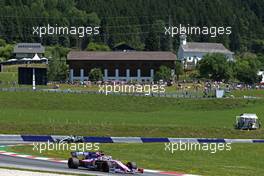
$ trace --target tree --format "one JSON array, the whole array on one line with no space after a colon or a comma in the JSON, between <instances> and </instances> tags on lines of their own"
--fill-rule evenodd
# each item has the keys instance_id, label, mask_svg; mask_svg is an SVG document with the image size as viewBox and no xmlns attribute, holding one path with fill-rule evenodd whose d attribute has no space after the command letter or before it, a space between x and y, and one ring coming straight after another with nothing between
<instances>
[{"instance_id":1,"label":"tree","mask_svg":"<svg viewBox=\"0 0 264 176\"><path fill-rule=\"evenodd\" d=\"M157 43L158 41L156 50L166 51L170 51L171 50L170 45L171 43L170 39L171 40L169 35L165 35L164 30L165 26L166 26L164 21L162 20L156 20L152 27L156 33L156 34L158 38Z\"/></svg>"},{"instance_id":2,"label":"tree","mask_svg":"<svg viewBox=\"0 0 264 176\"><path fill-rule=\"evenodd\" d=\"M6 41L5 40L0 38L0 47L4 47L6 45Z\"/></svg>"},{"instance_id":3,"label":"tree","mask_svg":"<svg viewBox=\"0 0 264 176\"><path fill-rule=\"evenodd\" d=\"M258 76L259 66L260 65L257 59L255 58L239 58L237 62L236 63L235 68L236 74L236 78L240 81L247 84L252 84L256 83L260 81L260 77Z\"/></svg>"},{"instance_id":4,"label":"tree","mask_svg":"<svg viewBox=\"0 0 264 176\"><path fill-rule=\"evenodd\" d=\"M188 40L199 42L217 42L222 43L233 51L241 52L241 50L257 52L263 51L263 42L255 40L263 40L264 1L260 0L228 1L230 0L212 1L207 0L205 4L194 0L165 1L151 0L154 2L123 0L121 4L116 0L32 0L0 0L0 27L1 35L8 43L19 42L40 42L44 45L59 43L61 45L75 47L86 46L88 41L101 42L105 44L110 41L110 47L117 43L124 41L133 47L139 50L143 49L146 41L146 50L176 50L178 45L178 37L172 38L168 35L164 35L164 27L161 32L158 28L153 29L153 26L158 27L179 26L179 24L191 24L195 26L232 26L232 33L229 35L218 35L217 38L213 38L208 35L189 35ZM101 26L100 34L95 36L86 36L90 39L84 42L85 38L79 38L74 35L64 36L56 35L50 36L46 35L41 39L35 35L32 35L32 26L46 26L47 24L61 26ZM217 9L215 8L221 9L221 14ZM112 39L109 38L111 34Z\"/></svg>"},{"instance_id":5,"label":"tree","mask_svg":"<svg viewBox=\"0 0 264 176\"><path fill-rule=\"evenodd\" d=\"M93 68L95 69L91 69L91 71L89 73L89 80L93 82L100 81L104 80L103 79L103 75L101 69L97 68Z\"/></svg>"},{"instance_id":6,"label":"tree","mask_svg":"<svg viewBox=\"0 0 264 176\"><path fill-rule=\"evenodd\" d=\"M0 58L2 58L2 60L6 60L11 59L13 50L13 46L8 44L3 47L0 47Z\"/></svg>"},{"instance_id":7,"label":"tree","mask_svg":"<svg viewBox=\"0 0 264 176\"><path fill-rule=\"evenodd\" d=\"M251 50L256 53L264 53L264 40L254 40L251 45Z\"/></svg>"},{"instance_id":8,"label":"tree","mask_svg":"<svg viewBox=\"0 0 264 176\"><path fill-rule=\"evenodd\" d=\"M180 61L176 61L175 64L175 73L177 80L178 82L179 80L179 76L183 74L183 65Z\"/></svg>"},{"instance_id":9,"label":"tree","mask_svg":"<svg viewBox=\"0 0 264 176\"><path fill-rule=\"evenodd\" d=\"M68 65L66 63L65 59L63 60L58 59L60 58L53 58L53 59L49 61L48 76L48 80L51 81L65 81L67 79L68 75Z\"/></svg>"},{"instance_id":10,"label":"tree","mask_svg":"<svg viewBox=\"0 0 264 176\"><path fill-rule=\"evenodd\" d=\"M160 48L159 36L158 35L156 31L155 33L155 28L153 27L151 27L145 42L145 50L148 51L158 51Z\"/></svg>"},{"instance_id":11,"label":"tree","mask_svg":"<svg viewBox=\"0 0 264 176\"><path fill-rule=\"evenodd\" d=\"M163 66L163 65L159 67L159 69L156 73L154 77L154 80L157 81L161 80L166 81L168 81L172 79L171 71L170 68L166 67L168 66Z\"/></svg>"},{"instance_id":12,"label":"tree","mask_svg":"<svg viewBox=\"0 0 264 176\"><path fill-rule=\"evenodd\" d=\"M89 51L110 51L110 49L107 45L95 43L94 42L90 42L87 47L86 50Z\"/></svg>"},{"instance_id":13,"label":"tree","mask_svg":"<svg viewBox=\"0 0 264 176\"><path fill-rule=\"evenodd\" d=\"M264 70L264 55L258 55L257 58L260 64L260 69L263 70Z\"/></svg>"},{"instance_id":14,"label":"tree","mask_svg":"<svg viewBox=\"0 0 264 176\"><path fill-rule=\"evenodd\" d=\"M46 56L49 60L48 76L48 80L53 81L64 81L67 79L68 75L68 66L66 63L66 57L69 50L68 48L65 48L57 45L53 47L47 47L46 51L45 52L45 58Z\"/></svg>"},{"instance_id":15,"label":"tree","mask_svg":"<svg viewBox=\"0 0 264 176\"><path fill-rule=\"evenodd\" d=\"M233 75L231 64L223 54L215 53L213 54L208 54L204 56L202 60L198 63L198 69L201 76L201 77L214 80L215 81L228 81Z\"/></svg>"}]
</instances>

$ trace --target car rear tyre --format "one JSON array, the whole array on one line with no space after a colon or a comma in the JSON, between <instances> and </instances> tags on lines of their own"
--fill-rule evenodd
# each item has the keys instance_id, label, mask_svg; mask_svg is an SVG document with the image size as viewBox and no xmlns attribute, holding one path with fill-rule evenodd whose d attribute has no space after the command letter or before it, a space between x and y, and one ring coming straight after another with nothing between
<instances>
[{"instance_id":1,"label":"car rear tyre","mask_svg":"<svg viewBox=\"0 0 264 176\"><path fill-rule=\"evenodd\" d=\"M128 162L127 165L128 168L132 170L133 169L137 169L137 166L135 162Z\"/></svg>"},{"instance_id":2,"label":"car rear tyre","mask_svg":"<svg viewBox=\"0 0 264 176\"><path fill-rule=\"evenodd\" d=\"M68 167L71 169L78 169L79 165L79 159L77 158L69 158L68 161Z\"/></svg>"}]
</instances>

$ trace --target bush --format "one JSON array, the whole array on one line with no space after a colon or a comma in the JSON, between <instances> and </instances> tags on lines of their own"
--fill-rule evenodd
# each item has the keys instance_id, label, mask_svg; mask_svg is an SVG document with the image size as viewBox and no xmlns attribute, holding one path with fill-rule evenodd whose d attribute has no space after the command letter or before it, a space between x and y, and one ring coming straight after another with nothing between
<instances>
[{"instance_id":1,"label":"bush","mask_svg":"<svg viewBox=\"0 0 264 176\"><path fill-rule=\"evenodd\" d=\"M87 47L86 50L89 51L110 51L110 49L107 45L99 44L92 42L90 42Z\"/></svg>"},{"instance_id":2,"label":"bush","mask_svg":"<svg viewBox=\"0 0 264 176\"><path fill-rule=\"evenodd\" d=\"M171 72L170 68L169 68L166 66L160 66L159 70L157 71L154 77L154 80L157 81L162 80L164 81L168 81L172 79Z\"/></svg>"},{"instance_id":3,"label":"bush","mask_svg":"<svg viewBox=\"0 0 264 176\"><path fill-rule=\"evenodd\" d=\"M92 68L89 74L89 80L93 82L102 81L103 79L103 75L101 69L97 68L94 68L93 70Z\"/></svg>"},{"instance_id":4,"label":"bush","mask_svg":"<svg viewBox=\"0 0 264 176\"><path fill-rule=\"evenodd\" d=\"M259 64L258 60L255 58L242 58L237 61L235 67L236 74L236 78L240 81L247 84L253 84L259 82L260 82L260 77L258 76Z\"/></svg>"},{"instance_id":5,"label":"bush","mask_svg":"<svg viewBox=\"0 0 264 176\"><path fill-rule=\"evenodd\" d=\"M231 65L232 65L225 56L225 55L217 53L213 53L215 54L209 54L205 55L203 59L198 63L198 69L201 76L203 78L211 79L215 81L228 81L233 75L233 71Z\"/></svg>"}]
</instances>

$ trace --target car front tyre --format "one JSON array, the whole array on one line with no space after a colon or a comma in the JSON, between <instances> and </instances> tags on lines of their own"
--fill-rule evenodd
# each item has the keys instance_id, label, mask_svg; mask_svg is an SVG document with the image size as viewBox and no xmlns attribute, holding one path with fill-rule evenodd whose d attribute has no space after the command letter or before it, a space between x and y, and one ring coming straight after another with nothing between
<instances>
[{"instance_id":1,"label":"car front tyre","mask_svg":"<svg viewBox=\"0 0 264 176\"><path fill-rule=\"evenodd\" d=\"M71 169L78 169L79 165L79 159L75 158L69 158L68 161L68 167Z\"/></svg>"},{"instance_id":2,"label":"car front tyre","mask_svg":"<svg viewBox=\"0 0 264 176\"><path fill-rule=\"evenodd\" d=\"M103 172L109 172L111 167L112 167L112 166L111 162L106 161L102 163L101 170Z\"/></svg>"}]
</instances>

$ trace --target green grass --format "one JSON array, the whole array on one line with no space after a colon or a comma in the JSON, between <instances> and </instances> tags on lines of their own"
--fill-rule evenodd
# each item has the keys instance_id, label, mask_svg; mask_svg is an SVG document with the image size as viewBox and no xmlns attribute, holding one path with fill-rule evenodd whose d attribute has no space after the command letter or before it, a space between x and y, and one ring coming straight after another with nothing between
<instances>
[{"instance_id":1,"label":"green grass","mask_svg":"<svg viewBox=\"0 0 264 176\"><path fill-rule=\"evenodd\" d=\"M235 96L236 97L250 96L259 97L264 97L264 89L251 89L247 90L236 90L231 92L231 94Z\"/></svg>"},{"instance_id":2,"label":"green grass","mask_svg":"<svg viewBox=\"0 0 264 176\"><path fill-rule=\"evenodd\" d=\"M231 151L218 151L213 154L207 151L177 151L173 154L164 150L164 144L158 143L154 144L101 144L99 148L108 154L113 156L113 158L122 160L123 162L132 161L136 161L139 167L142 167L150 169L155 169L167 171L176 171L191 174L200 174L206 176L221 176L223 175L228 176L240 176L263 175L264 170L263 166L264 160L264 149L263 144L232 144L231 147L232 147ZM40 155L37 151L32 150L33 146L17 146L9 149L9 151L17 152L25 154L31 154L39 156L46 156L56 158L67 159L69 156L69 151L46 151Z\"/></svg>"},{"instance_id":3,"label":"green grass","mask_svg":"<svg viewBox=\"0 0 264 176\"><path fill-rule=\"evenodd\" d=\"M184 99L162 98L145 97L115 96L76 94L48 93L28 92L0 92L0 133L37 134L66 134L105 136L142 136L165 137L208 137L231 138L264 138L264 130L250 131L242 131L234 130L233 127L235 116L241 113L257 113L260 118L264 119L264 100L220 99Z\"/></svg>"},{"instance_id":4,"label":"green grass","mask_svg":"<svg viewBox=\"0 0 264 176\"><path fill-rule=\"evenodd\" d=\"M59 84L59 89L65 90L69 89L72 90L77 90L92 91L99 91L99 86L95 85L84 86L82 85L75 85L63 84ZM50 89L51 88L55 85L53 84L54 85L49 85Z\"/></svg>"}]
</instances>

